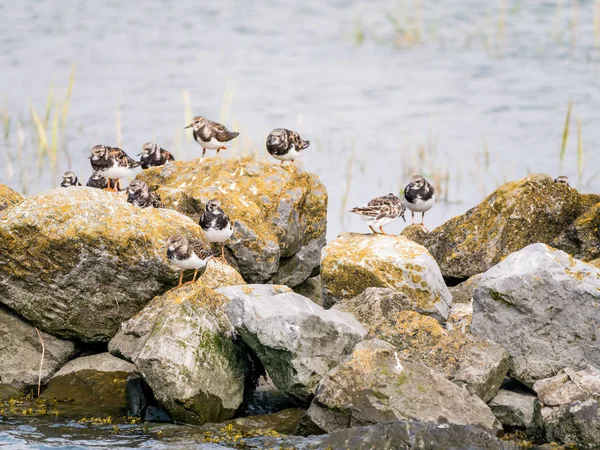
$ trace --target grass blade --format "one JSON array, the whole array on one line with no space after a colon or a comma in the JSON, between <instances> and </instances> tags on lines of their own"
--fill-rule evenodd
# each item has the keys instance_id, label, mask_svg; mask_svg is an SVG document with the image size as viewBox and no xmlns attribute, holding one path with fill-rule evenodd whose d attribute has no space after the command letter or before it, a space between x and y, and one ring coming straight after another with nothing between
<instances>
[{"instance_id":1,"label":"grass blade","mask_svg":"<svg viewBox=\"0 0 600 450\"><path fill-rule=\"evenodd\" d=\"M560 159L561 171L562 169L562 165L566 151L566 147L568 139L569 131L570 119L572 107L572 101L569 101L565 122L562 138L562 143L560 153Z\"/></svg>"},{"instance_id":2,"label":"grass blade","mask_svg":"<svg viewBox=\"0 0 600 450\"><path fill-rule=\"evenodd\" d=\"M73 64L69 80L69 84L68 86L67 93L65 101L63 105L61 119L61 128L64 128L66 123L66 119L68 112L73 88L75 77L76 66Z\"/></svg>"},{"instance_id":3,"label":"grass blade","mask_svg":"<svg viewBox=\"0 0 600 450\"><path fill-rule=\"evenodd\" d=\"M44 118L44 127L46 127L48 123L52 109L53 100L54 94L53 89L53 85L54 84L50 83L49 92L47 101L46 106Z\"/></svg>"}]
</instances>

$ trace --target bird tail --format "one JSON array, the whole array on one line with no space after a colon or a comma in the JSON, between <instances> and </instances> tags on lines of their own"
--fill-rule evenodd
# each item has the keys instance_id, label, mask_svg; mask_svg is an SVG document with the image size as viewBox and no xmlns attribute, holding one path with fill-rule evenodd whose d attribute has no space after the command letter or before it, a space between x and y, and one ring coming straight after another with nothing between
<instances>
[{"instance_id":1,"label":"bird tail","mask_svg":"<svg viewBox=\"0 0 600 450\"><path fill-rule=\"evenodd\" d=\"M229 135L230 139L233 139L237 137L238 135L239 137L239 132L229 132Z\"/></svg>"}]
</instances>

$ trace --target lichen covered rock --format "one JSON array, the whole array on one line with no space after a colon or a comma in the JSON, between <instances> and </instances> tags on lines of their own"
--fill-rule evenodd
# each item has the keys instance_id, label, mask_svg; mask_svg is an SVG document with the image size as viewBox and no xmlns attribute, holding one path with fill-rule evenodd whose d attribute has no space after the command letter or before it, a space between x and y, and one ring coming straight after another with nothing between
<instances>
[{"instance_id":1,"label":"lichen covered rock","mask_svg":"<svg viewBox=\"0 0 600 450\"><path fill-rule=\"evenodd\" d=\"M151 299L176 283L178 272L169 264L165 254L164 245L169 236L176 234L202 239L201 231L196 223L175 211L164 209L142 209L126 202L124 197L96 189L81 187L73 187L68 189L60 188L30 197L10 208L0 218L0 301L43 330L62 337L77 338L86 342L107 342L117 330L120 323L135 314Z\"/></svg>"},{"instance_id":2,"label":"lichen covered rock","mask_svg":"<svg viewBox=\"0 0 600 450\"><path fill-rule=\"evenodd\" d=\"M552 246L564 251L581 260L589 261L600 258L600 204L596 204L579 217L552 242Z\"/></svg>"},{"instance_id":3,"label":"lichen covered rock","mask_svg":"<svg viewBox=\"0 0 600 450\"><path fill-rule=\"evenodd\" d=\"M341 300L357 296L370 287L387 287L403 293L415 305L414 309L426 314L434 315L442 320L448 316L451 300L451 295L446 286L435 261L424 247L402 236L394 236L374 234L343 233L325 247L322 252L321 273L324 306L330 307Z\"/></svg>"},{"instance_id":4,"label":"lichen covered rock","mask_svg":"<svg viewBox=\"0 0 600 450\"><path fill-rule=\"evenodd\" d=\"M286 168L264 162L253 157L231 159L209 158L177 162L143 171L137 178L141 179L158 192L167 207L175 209L197 221L204 210L205 204L213 198L221 200L223 209L233 222L234 234L226 244L228 252L246 280L253 283L271 283L293 286L300 284L310 276L319 265L321 248L325 245L327 198L326 189L316 176L294 168Z\"/></svg>"},{"instance_id":5,"label":"lichen covered rock","mask_svg":"<svg viewBox=\"0 0 600 450\"><path fill-rule=\"evenodd\" d=\"M434 230L426 236L424 243L439 264L442 273L445 277L463 279L487 270L508 255L536 242L550 244L582 214L589 208L591 203L588 197L580 194L574 189L563 184L555 183L549 175L534 174L520 180L507 183L498 188L481 203L464 214L450 220Z\"/></svg>"},{"instance_id":6,"label":"lichen covered rock","mask_svg":"<svg viewBox=\"0 0 600 450\"><path fill-rule=\"evenodd\" d=\"M6 208L13 205L20 203L23 199L22 195L3 184L0 184L0 211L2 211Z\"/></svg>"}]
</instances>

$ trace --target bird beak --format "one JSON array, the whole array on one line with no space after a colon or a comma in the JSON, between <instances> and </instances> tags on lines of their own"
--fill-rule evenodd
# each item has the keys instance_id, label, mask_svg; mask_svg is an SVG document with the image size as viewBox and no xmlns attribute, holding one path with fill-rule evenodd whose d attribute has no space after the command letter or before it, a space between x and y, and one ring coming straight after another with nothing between
<instances>
[{"instance_id":1,"label":"bird beak","mask_svg":"<svg viewBox=\"0 0 600 450\"><path fill-rule=\"evenodd\" d=\"M401 216L405 223L406 223L406 220L404 215Z\"/></svg>"},{"instance_id":2,"label":"bird beak","mask_svg":"<svg viewBox=\"0 0 600 450\"><path fill-rule=\"evenodd\" d=\"M192 124L187 125L189 126L184 127L184 129L190 128L194 125Z\"/></svg>"},{"instance_id":3,"label":"bird beak","mask_svg":"<svg viewBox=\"0 0 600 450\"><path fill-rule=\"evenodd\" d=\"M139 156L138 157L142 155L142 153L140 153L135 156Z\"/></svg>"},{"instance_id":4,"label":"bird beak","mask_svg":"<svg viewBox=\"0 0 600 450\"><path fill-rule=\"evenodd\" d=\"M87 159L91 159L92 158L91 154Z\"/></svg>"}]
</instances>

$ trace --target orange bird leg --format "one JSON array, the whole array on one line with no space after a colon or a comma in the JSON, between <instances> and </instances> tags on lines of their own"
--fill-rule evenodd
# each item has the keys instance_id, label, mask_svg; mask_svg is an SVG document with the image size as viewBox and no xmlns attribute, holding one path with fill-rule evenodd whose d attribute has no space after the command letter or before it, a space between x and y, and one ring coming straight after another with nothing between
<instances>
[{"instance_id":1,"label":"orange bird leg","mask_svg":"<svg viewBox=\"0 0 600 450\"><path fill-rule=\"evenodd\" d=\"M379 234L370 224L369 227L374 234Z\"/></svg>"},{"instance_id":2,"label":"orange bird leg","mask_svg":"<svg viewBox=\"0 0 600 450\"><path fill-rule=\"evenodd\" d=\"M183 285L182 281L183 277L183 270L180 270L180 274L179 283L177 287L181 287Z\"/></svg>"},{"instance_id":3,"label":"orange bird leg","mask_svg":"<svg viewBox=\"0 0 600 450\"><path fill-rule=\"evenodd\" d=\"M381 225L379 228L379 229L383 235L388 235L383 229Z\"/></svg>"},{"instance_id":4,"label":"orange bird leg","mask_svg":"<svg viewBox=\"0 0 600 450\"><path fill-rule=\"evenodd\" d=\"M224 250L224 242L222 242L221 245L221 258L225 263L226 259L225 261Z\"/></svg>"},{"instance_id":5,"label":"orange bird leg","mask_svg":"<svg viewBox=\"0 0 600 450\"><path fill-rule=\"evenodd\" d=\"M282 166L284 162L283 159L280 164Z\"/></svg>"},{"instance_id":6,"label":"orange bird leg","mask_svg":"<svg viewBox=\"0 0 600 450\"><path fill-rule=\"evenodd\" d=\"M198 269L196 269L194 273L193 279L192 282L193 284L196 280L197 274L198 273Z\"/></svg>"},{"instance_id":7,"label":"orange bird leg","mask_svg":"<svg viewBox=\"0 0 600 450\"><path fill-rule=\"evenodd\" d=\"M203 150L202 153L202 158L204 158L206 151L206 149L205 148L201 149Z\"/></svg>"}]
</instances>

